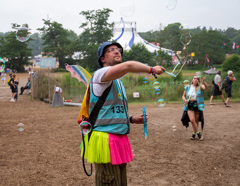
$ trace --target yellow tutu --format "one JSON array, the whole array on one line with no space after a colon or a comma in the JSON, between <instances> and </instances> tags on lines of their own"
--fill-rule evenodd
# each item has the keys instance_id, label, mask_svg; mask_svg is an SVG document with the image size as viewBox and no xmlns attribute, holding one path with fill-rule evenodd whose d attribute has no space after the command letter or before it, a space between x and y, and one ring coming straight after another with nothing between
<instances>
[{"instance_id":1,"label":"yellow tutu","mask_svg":"<svg viewBox=\"0 0 240 186\"><path fill-rule=\"evenodd\" d=\"M90 163L110 163L111 161L110 154L109 141L109 137L108 133L103 132L93 131L91 135L90 141L88 141L88 135L85 135L84 139L85 145L85 153L84 158ZM83 146L82 144L81 152L81 156L83 156Z\"/></svg>"}]
</instances>

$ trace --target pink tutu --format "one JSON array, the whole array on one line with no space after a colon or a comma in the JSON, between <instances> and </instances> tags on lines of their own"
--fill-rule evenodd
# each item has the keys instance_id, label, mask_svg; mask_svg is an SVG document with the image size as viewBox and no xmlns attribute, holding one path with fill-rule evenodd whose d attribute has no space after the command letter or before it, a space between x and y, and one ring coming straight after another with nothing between
<instances>
[{"instance_id":1,"label":"pink tutu","mask_svg":"<svg viewBox=\"0 0 240 186\"><path fill-rule=\"evenodd\" d=\"M114 165L119 165L125 163L131 162L134 157L133 154L129 140L127 136L128 135L124 135L110 134L109 132L109 143L111 160L111 164Z\"/></svg>"}]
</instances>

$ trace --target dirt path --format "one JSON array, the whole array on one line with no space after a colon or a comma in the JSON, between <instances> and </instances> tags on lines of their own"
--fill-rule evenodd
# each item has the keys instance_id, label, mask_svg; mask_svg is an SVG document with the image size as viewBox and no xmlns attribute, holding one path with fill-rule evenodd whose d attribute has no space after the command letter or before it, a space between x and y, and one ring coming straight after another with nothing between
<instances>
[{"instance_id":1,"label":"dirt path","mask_svg":"<svg viewBox=\"0 0 240 186\"><path fill-rule=\"evenodd\" d=\"M191 125L187 130L182 125L180 121L183 109L183 105L179 104L169 104L160 109L157 105L145 105L149 116L148 129L148 137L145 141L142 125L132 125L129 137L131 142L135 157L133 161L128 164L128 185L132 186L149 185L240 185L240 123L240 103L232 103L230 108L225 107L220 103L213 106L207 105L204 114L205 120L204 137L203 141L196 140L192 141L190 139L192 129ZM86 176L83 170L82 165L79 146L81 141L81 135L76 122L80 107L72 107L52 108L47 104L36 100L32 100L30 95L25 94L19 97L19 101L15 103L9 103L10 89L4 88L0 83L0 124L1 128L0 133L0 185L57 185L94 185L94 174L90 177ZM140 114L143 105L129 105L130 114ZM19 123L24 123L24 130L20 132L16 129ZM24 74L21 79L22 81L21 86L26 83L28 75ZM172 126L176 126L176 131L172 131Z\"/></svg>"}]
</instances>

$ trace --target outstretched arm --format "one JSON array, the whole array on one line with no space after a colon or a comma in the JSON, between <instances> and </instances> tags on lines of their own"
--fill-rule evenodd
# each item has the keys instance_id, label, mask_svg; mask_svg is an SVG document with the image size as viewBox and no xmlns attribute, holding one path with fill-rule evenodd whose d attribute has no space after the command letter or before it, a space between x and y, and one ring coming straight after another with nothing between
<instances>
[{"instance_id":1,"label":"outstretched arm","mask_svg":"<svg viewBox=\"0 0 240 186\"><path fill-rule=\"evenodd\" d=\"M104 75L101 80L102 82L106 82L114 80L119 78L123 76L129 72L136 72L134 73L144 72L148 73L151 71L151 67L139 62L135 61L129 61L113 66L107 70L107 71ZM153 66L155 74L160 75L165 71L165 68L164 68L160 66Z\"/></svg>"},{"instance_id":2,"label":"outstretched arm","mask_svg":"<svg viewBox=\"0 0 240 186\"><path fill-rule=\"evenodd\" d=\"M143 115L140 115L136 116L132 116L132 122L136 124L143 124L144 123L144 119ZM146 119L148 122L148 115L146 115Z\"/></svg>"}]
</instances>

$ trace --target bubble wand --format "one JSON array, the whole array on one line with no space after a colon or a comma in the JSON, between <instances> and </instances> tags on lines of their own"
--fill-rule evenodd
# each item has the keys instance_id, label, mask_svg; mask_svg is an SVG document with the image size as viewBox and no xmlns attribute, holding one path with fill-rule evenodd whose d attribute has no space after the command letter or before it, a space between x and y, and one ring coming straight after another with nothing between
<instances>
[{"instance_id":1,"label":"bubble wand","mask_svg":"<svg viewBox=\"0 0 240 186\"><path fill-rule=\"evenodd\" d=\"M147 137L147 124L146 115L146 111L145 106L141 107L143 108L143 112L144 122L144 134L146 140Z\"/></svg>"}]
</instances>

